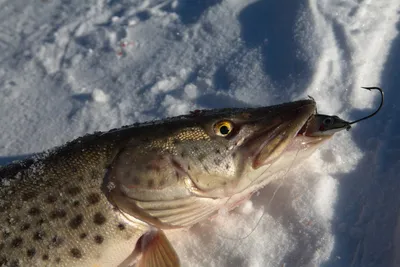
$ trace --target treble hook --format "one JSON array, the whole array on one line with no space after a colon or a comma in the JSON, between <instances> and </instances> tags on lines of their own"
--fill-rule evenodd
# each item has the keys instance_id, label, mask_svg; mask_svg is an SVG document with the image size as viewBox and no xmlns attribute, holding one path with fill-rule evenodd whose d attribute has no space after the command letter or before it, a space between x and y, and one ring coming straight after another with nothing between
<instances>
[{"instance_id":1,"label":"treble hook","mask_svg":"<svg viewBox=\"0 0 400 267\"><path fill-rule=\"evenodd\" d=\"M376 111L369 115L351 122L346 121L334 115L315 114L312 118L308 123L305 131L308 136L312 136L331 135L344 129L349 130L351 129L351 125L370 118L378 113L382 107L384 102L384 94L382 89L378 87L362 87L363 89L370 90L379 90L381 94L381 102L379 106Z\"/></svg>"},{"instance_id":2,"label":"treble hook","mask_svg":"<svg viewBox=\"0 0 400 267\"><path fill-rule=\"evenodd\" d=\"M378 87L360 87L362 88L370 91L373 90L379 90L381 95L381 102L379 106L376 111L371 114L367 116L354 121L347 123L350 125L372 117L378 113L382 107L384 102L384 94L382 89Z\"/></svg>"}]
</instances>

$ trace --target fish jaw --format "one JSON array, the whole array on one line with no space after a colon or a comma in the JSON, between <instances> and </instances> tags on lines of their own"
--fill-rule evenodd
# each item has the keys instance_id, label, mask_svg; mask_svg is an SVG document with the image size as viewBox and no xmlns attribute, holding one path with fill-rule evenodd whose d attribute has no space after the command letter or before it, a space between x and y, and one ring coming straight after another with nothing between
<instances>
[{"instance_id":1,"label":"fish jaw","mask_svg":"<svg viewBox=\"0 0 400 267\"><path fill-rule=\"evenodd\" d=\"M293 102L293 105L284 107L282 111L278 111L274 118L268 118L259 122L259 124L266 124L265 131L262 129L251 138L247 143L242 146L243 154L248 154L252 159L252 167L256 169L264 165L272 163L280 157L287 149L297 136L298 133L310 118L315 114L316 110L315 103L312 101L308 102ZM270 128L271 124L275 125L271 128Z\"/></svg>"}]
</instances>

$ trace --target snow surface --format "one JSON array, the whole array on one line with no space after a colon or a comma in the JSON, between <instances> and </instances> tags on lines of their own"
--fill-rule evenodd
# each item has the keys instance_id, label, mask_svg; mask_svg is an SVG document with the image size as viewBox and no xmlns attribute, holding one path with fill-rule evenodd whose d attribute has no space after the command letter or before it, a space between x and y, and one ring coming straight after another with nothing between
<instances>
[{"instance_id":1,"label":"snow surface","mask_svg":"<svg viewBox=\"0 0 400 267\"><path fill-rule=\"evenodd\" d=\"M301 166L293 169L282 179L264 189L233 213L221 212L217 219L170 236L185 266L304 266L342 267L353 266L400 266L400 221L397 216L400 206L400 156L399 113L400 57L400 0L310 0L306 1L240 0L104 0L100 1L62 0L0 0L0 165L61 144L83 134L162 117L176 115L200 108L235 107L269 105L314 96L321 113L338 115L345 119L356 119L370 112L378 103L378 93L361 90L360 86L381 86L385 89L386 102L383 109L377 116L354 127L351 131L338 134Z\"/></svg>"}]
</instances>

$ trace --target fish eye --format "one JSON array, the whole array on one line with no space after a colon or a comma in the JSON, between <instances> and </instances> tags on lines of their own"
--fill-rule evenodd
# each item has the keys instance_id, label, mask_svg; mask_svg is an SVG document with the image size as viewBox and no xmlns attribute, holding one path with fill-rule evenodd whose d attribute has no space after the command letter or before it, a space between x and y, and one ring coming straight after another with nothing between
<instances>
[{"instance_id":1,"label":"fish eye","mask_svg":"<svg viewBox=\"0 0 400 267\"><path fill-rule=\"evenodd\" d=\"M323 122L325 125L329 125L333 124L333 119L329 117L327 119L326 117L323 121Z\"/></svg>"},{"instance_id":2,"label":"fish eye","mask_svg":"<svg viewBox=\"0 0 400 267\"><path fill-rule=\"evenodd\" d=\"M215 133L220 136L225 137L231 133L233 129L233 123L229 121L222 121L215 124L214 129Z\"/></svg>"}]
</instances>

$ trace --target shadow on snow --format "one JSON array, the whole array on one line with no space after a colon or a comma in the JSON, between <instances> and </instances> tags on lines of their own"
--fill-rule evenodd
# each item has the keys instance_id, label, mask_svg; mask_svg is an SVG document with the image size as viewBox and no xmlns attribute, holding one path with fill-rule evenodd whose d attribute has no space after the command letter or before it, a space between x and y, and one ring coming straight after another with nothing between
<instances>
[{"instance_id":1,"label":"shadow on snow","mask_svg":"<svg viewBox=\"0 0 400 267\"><path fill-rule=\"evenodd\" d=\"M390 52L381 77L381 85L385 93L385 104L376 117L361 123L351 130L355 143L365 155L353 172L344 174L338 175L339 184L338 197L332 231L336 237L335 246L329 261L325 263L322 267L333 267L352 266L356 267L373 266L379 266L386 267L391 266L394 254L398 248L393 245L395 235L398 213L400 206L400 139L394 135L400 129L400 120L398 116L400 109L399 103L400 97L400 74L398 70L400 66L400 34L392 43ZM351 117L356 118L364 116L368 112L354 111Z\"/></svg>"}]
</instances>

